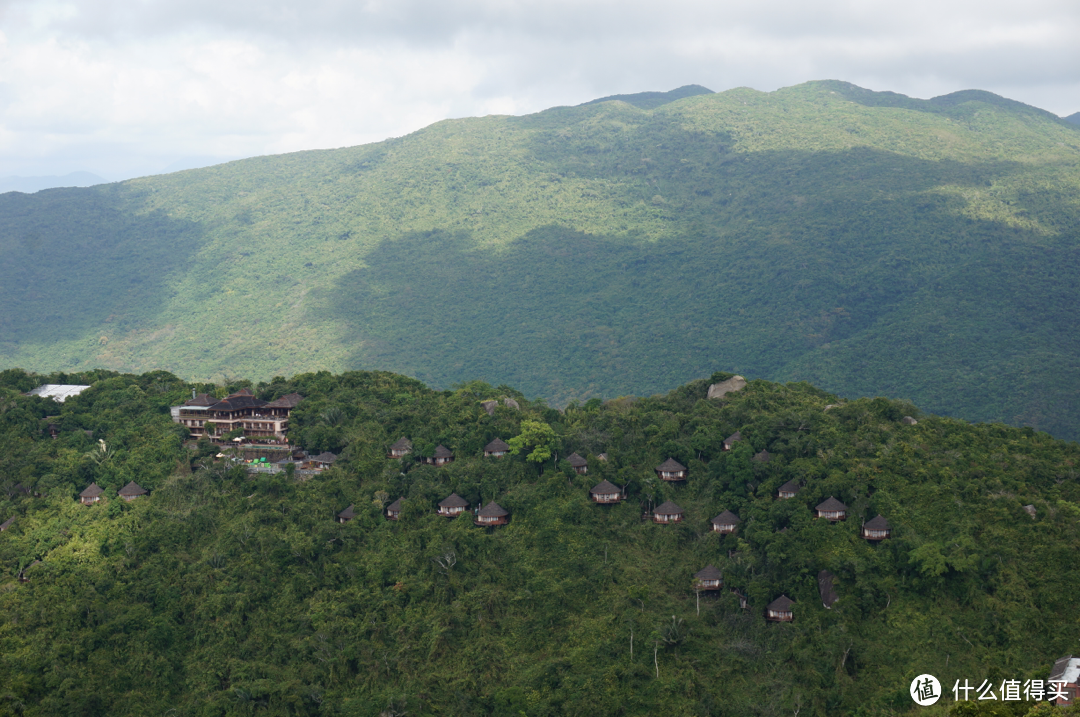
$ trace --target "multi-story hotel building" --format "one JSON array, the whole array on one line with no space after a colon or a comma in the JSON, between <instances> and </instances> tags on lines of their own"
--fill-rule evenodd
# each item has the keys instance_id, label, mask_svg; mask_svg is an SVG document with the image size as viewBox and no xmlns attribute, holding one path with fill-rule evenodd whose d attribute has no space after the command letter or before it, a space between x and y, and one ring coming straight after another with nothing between
<instances>
[{"instance_id":1,"label":"multi-story hotel building","mask_svg":"<svg viewBox=\"0 0 1080 717\"><path fill-rule=\"evenodd\" d=\"M216 438L237 429L243 429L245 436L256 438L272 438L285 439L288 426L290 411L304 398L296 393L289 394L270 402L260 400L245 388L220 400L205 394L197 395L180 406L171 407L173 421L187 427L193 437Z\"/></svg>"}]
</instances>

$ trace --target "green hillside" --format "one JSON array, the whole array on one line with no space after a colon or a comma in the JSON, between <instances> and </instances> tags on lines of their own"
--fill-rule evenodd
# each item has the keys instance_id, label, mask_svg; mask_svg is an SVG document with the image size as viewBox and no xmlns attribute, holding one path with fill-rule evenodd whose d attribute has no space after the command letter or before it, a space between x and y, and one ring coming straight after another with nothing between
<instances>
[{"instance_id":1,"label":"green hillside","mask_svg":"<svg viewBox=\"0 0 1080 717\"><path fill-rule=\"evenodd\" d=\"M1080 343L1077 230L1080 225L1080 130L1042 110L974 90L924 101L826 80L766 93L746 89L710 94L698 86L550 110L533 115L444 121L409 136L360 147L268 157L97 187L0 196L0 364L46 371L165 369L188 378L223 380L242 375L262 379L309 370L382 369L405 373L440 388L476 378L508 384L558 405L595 396L657 393L725 366L752 377L810 381L840 395L901 395L936 413L1031 426L1067 438L1079 438Z\"/></svg>"},{"instance_id":2,"label":"green hillside","mask_svg":"<svg viewBox=\"0 0 1080 717\"><path fill-rule=\"evenodd\" d=\"M923 415L910 404L878 398L844 402L807 384L757 381L719 400L705 398L710 380L697 380L653 399L592 401L557 412L508 388L474 382L452 391L435 391L412 379L382 372L318 373L225 387L187 384L165 373L32 376L0 372L0 521L15 520L0 536L0 715L657 715L990 715L969 704L958 713L950 690L956 680L1045 679L1054 660L1077 649L1080 627L1074 607L1080 576L1073 566L1080 541L1080 446L1024 429ZM305 481L230 468L211 444L186 447L167 410L195 390L223 393L246 385L268 400L297 390L306 397L291 418L293 440L311 450L340 453L332 468ZM508 526L477 528L469 514L450 520L434 515L435 504L454 491L474 505L494 500L511 512ZM542 432L550 427L550 458L482 457L489 440ZM21 393L41 382L81 381L93 387L61 405ZM907 685L923 672L938 676L947 694L933 709L914 706ZM718 595L695 595L690 578L709 563L722 571L725 587ZM589 489L604 478L625 487L629 500L606 507L589 502ZM641 513L669 499L685 510L681 525L656 525ZM660 482L652 468L671 456L690 469L684 485ZM878 514L887 517L893 536L877 544L860 538L860 525ZM811 509L833 496L851 511L844 523L815 519ZM764 607L783 594L794 600L792 623L766 622ZM457 460L439 469L418 461L438 443L450 447ZM731 536L709 531L710 519L728 509L742 520ZM839 600L826 610L819 593L818 574L831 571ZM104 503L83 507L75 498L92 481L106 489ZM417 450L405 459L386 459L388 446L406 435ZM115 491L133 479L151 493L128 504ZM997 714L1026 714L1031 704L979 703ZM587 457L589 475L576 475L564 459L573 451ZM777 488L792 479L802 486L795 499L777 500ZM400 521L385 521L380 509L402 496ZM521 404L486 413L480 402L509 397ZM358 517L341 525L334 516L351 504ZM721 443L738 429L743 439L725 453Z\"/></svg>"}]
</instances>

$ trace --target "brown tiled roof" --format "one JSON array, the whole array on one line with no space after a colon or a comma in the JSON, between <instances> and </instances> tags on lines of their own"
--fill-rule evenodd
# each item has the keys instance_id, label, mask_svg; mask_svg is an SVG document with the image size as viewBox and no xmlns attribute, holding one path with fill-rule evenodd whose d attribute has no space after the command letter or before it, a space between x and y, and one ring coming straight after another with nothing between
<instances>
[{"instance_id":1,"label":"brown tiled roof","mask_svg":"<svg viewBox=\"0 0 1080 717\"><path fill-rule=\"evenodd\" d=\"M715 525L735 525L741 522L741 519L735 514L728 510L726 510L712 519L711 523Z\"/></svg>"},{"instance_id":2,"label":"brown tiled roof","mask_svg":"<svg viewBox=\"0 0 1080 717\"><path fill-rule=\"evenodd\" d=\"M309 461L323 463L332 463L336 461L338 457L337 455L330 452L324 452L316 456L310 457L308 459Z\"/></svg>"},{"instance_id":3,"label":"brown tiled roof","mask_svg":"<svg viewBox=\"0 0 1080 717\"><path fill-rule=\"evenodd\" d=\"M240 397L248 397L253 396L252 392L246 388L241 388L241 389L228 396L227 398Z\"/></svg>"},{"instance_id":4,"label":"brown tiled roof","mask_svg":"<svg viewBox=\"0 0 1080 717\"><path fill-rule=\"evenodd\" d=\"M400 512L402 509L402 503L403 497L400 497L392 503L387 507L387 512Z\"/></svg>"},{"instance_id":5,"label":"brown tiled roof","mask_svg":"<svg viewBox=\"0 0 1080 717\"><path fill-rule=\"evenodd\" d=\"M654 510L654 515L678 515L683 513L683 509L671 501L667 501Z\"/></svg>"},{"instance_id":6,"label":"brown tiled roof","mask_svg":"<svg viewBox=\"0 0 1080 717\"><path fill-rule=\"evenodd\" d=\"M730 444L742 440L741 431L737 431L724 440L724 444Z\"/></svg>"},{"instance_id":7,"label":"brown tiled roof","mask_svg":"<svg viewBox=\"0 0 1080 717\"><path fill-rule=\"evenodd\" d=\"M766 609L771 611L780 612L790 612L794 601L782 594L781 596L768 605Z\"/></svg>"},{"instance_id":8,"label":"brown tiled roof","mask_svg":"<svg viewBox=\"0 0 1080 717\"><path fill-rule=\"evenodd\" d=\"M579 467L587 465L587 461L575 452L568 456L567 460L572 467Z\"/></svg>"},{"instance_id":9,"label":"brown tiled roof","mask_svg":"<svg viewBox=\"0 0 1080 717\"><path fill-rule=\"evenodd\" d=\"M7 520L0 525L0 531L5 531L12 525L15 520L15 516L13 516Z\"/></svg>"},{"instance_id":10,"label":"brown tiled roof","mask_svg":"<svg viewBox=\"0 0 1080 717\"><path fill-rule=\"evenodd\" d=\"M484 447L484 452L506 452L510 450L510 446L500 438L496 438Z\"/></svg>"},{"instance_id":11,"label":"brown tiled roof","mask_svg":"<svg viewBox=\"0 0 1080 717\"><path fill-rule=\"evenodd\" d=\"M687 468L670 457L665 461L654 469L658 471L672 472L683 471Z\"/></svg>"},{"instance_id":12,"label":"brown tiled roof","mask_svg":"<svg viewBox=\"0 0 1080 717\"><path fill-rule=\"evenodd\" d=\"M351 519L355 517L354 504L350 504L349 506L338 514L337 518Z\"/></svg>"},{"instance_id":13,"label":"brown tiled roof","mask_svg":"<svg viewBox=\"0 0 1080 717\"><path fill-rule=\"evenodd\" d=\"M879 514L873 519L864 524L864 529L875 530L889 530L890 526L887 520Z\"/></svg>"},{"instance_id":14,"label":"brown tiled roof","mask_svg":"<svg viewBox=\"0 0 1080 717\"><path fill-rule=\"evenodd\" d=\"M763 450L753 456L751 460L758 462L766 463L770 461L772 456L769 454L767 450Z\"/></svg>"},{"instance_id":15,"label":"brown tiled roof","mask_svg":"<svg viewBox=\"0 0 1080 717\"><path fill-rule=\"evenodd\" d=\"M835 576L826 570L821 570L818 575L818 579L819 593L824 606L829 609L839 599L833 583Z\"/></svg>"},{"instance_id":16,"label":"brown tiled roof","mask_svg":"<svg viewBox=\"0 0 1080 717\"><path fill-rule=\"evenodd\" d=\"M210 406L220 401L218 399L209 395L210 394L203 393L198 395L187 401L185 401L184 406Z\"/></svg>"},{"instance_id":17,"label":"brown tiled roof","mask_svg":"<svg viewBox=\"0 0 1080 717\"><path fill-rule=\"evenodd\" d=\"M504 509L492 500L488 505L483 508L478 512L478 516L489 517L500 517L508 515L510 513Z\"/></svg>"},{"instance_id":18,"label":"brown tiled roof","mask_svg":"<svg viewBox=\"0 0 1080 717\"><path fill-rule=\"evenodd\" d=\"M266 407L275 408L294 408L303 400L303 396L297 393L291 393L285 395L266 404Z\"/></svg>"},{"instance_id":19,"label":"brown tiled roof","mask_svg":"<svg viewBox=\"0 0 1080 717\"><path fill-rule=\"evenodd\" d=\"M122 496L137 496L147 494L147 491L133 481L131 481L117 492Z\"/></svg>"},{"instance_id":20,"label":"brown tiled roof","mask_svg":"<svg viewBox=\"0 0 1080 717\"><path fill-rule=\"evenodd\" d=\"M411 450L412 446L411 441L404 437L400 438L400 439L390 446L391 450Z\"/></svg>"},{"instance_id":21,"label":"brown tiled roof","mask_svg":"<svg viewBox=\"0 0 1080 717\"><path fill-rule=\"evenodd\" d=\"M440 444L435 448L434 453L434 458L442 458L453 457L453 453L449 449L444 446Z\"/></svg>"},{"instance_id":22,"label":"brown tiled roof","mask_svg":"<svg viewBox=\"0 0 1080 717\"><path fill-rule=\"evenodd\" d=\"M87 498L91 498L99 496L105 491L94 482L80 493L80 497Z\"/></svg>"},{"instance_id":23,"label":"brown tiled roof","mask_svg":"<svg viewBox=\"0 0 1080 717\"><path fill-rule=\"evenodd\" d=\"M591 489L590 490L590 494L621 494L621 489L607 480L603 480L603 481Z\"/></svg>"},{"instance_id":24,"label":"brown tiled roof","mask_svg":"<svg viewBox=\"0 0 1080 717\"><path fill-rule=\"evenodd\" d=\"M438 503L439 506L444 508L465 507L470 503L453 492L450 496Z\"/></svg>"},{"instance_id":25,"label":"brown tiled roof","mask_svg":"<svg viewBox=\"0 0 1080 717\"><path fill-rule=\"evenodd\" d=\"M722 580L722 574L720 570L714 566L710 564L695 574L694 577L701 580Z\"/></svg>"},{"instance_id":26,"label":"brown tiled roof","mask_svg":"<svg viewBox=\"0 0 1080 717\"><path fill-rule=\"evenodd\" d=\"M778 489L778 492L789 492L796 493L800 490L800 486L796 480L790 480L787 482Z\"/></svg>"},{"instance_id":27,"label":"brown tiled roof","mask_svg":"<svg viewBox=\"0 0 1080 717\"><path fill-rule=\"evenodd\" d=\"M839 511L847 511L847 506L833 497L831 497L816 506L815 510L820 511L828 511L832 512Z\"/></svg>"},{"instance_id":28,"label":"brown tiled roof","mask_svg":"<svg viewBox=\"0 0 1080 717\"><path fill-rule=\"evenodd\" d=\"M260 408L266 406L267 402L250 395L234 395L220 401L210 406L208 410L215 411L226 411L237 410L247 408Z\"/></svg>"}]
</instances>

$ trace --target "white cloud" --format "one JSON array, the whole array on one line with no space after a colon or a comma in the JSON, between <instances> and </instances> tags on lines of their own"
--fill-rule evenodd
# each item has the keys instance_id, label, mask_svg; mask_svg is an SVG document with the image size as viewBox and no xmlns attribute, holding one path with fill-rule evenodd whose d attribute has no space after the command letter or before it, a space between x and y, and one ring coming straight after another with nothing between
<instances>
[{"instance_id":1,"label":"white cloud","mask_svg":"<svg viewBox=\"0 0 1080 717\"><path fill-rule=\"evenodd\" d=\"M719 90L742 85L768 90L813 79L834 78L922 97L968 88L986 89L1063 114L1080 110L1080 7L1073 0L985 1L914 0L906 3L847 1L537 0L509 3L502 0L275 0L270 2L145 0L0 0L0 174L60 174L84 168L112 178L154 172L188 156L234 157L369 142L409 132L445 117L526 112L606 95L698 83Z\"/></svg>"}]
</instances>

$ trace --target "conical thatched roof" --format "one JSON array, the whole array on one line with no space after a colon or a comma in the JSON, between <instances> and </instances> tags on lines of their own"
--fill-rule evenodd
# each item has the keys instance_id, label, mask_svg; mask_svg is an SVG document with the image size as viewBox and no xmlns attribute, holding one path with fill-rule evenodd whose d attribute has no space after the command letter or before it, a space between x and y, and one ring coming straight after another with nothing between
<instances>
[{"instance_id":1,"label":"conical thatched roof","mask_svg":"<svg viewBox=\"0 0 1080 717\"><path fill-rule=\"evenodd\" d=\"M117 492L121 496L135 496L144 495L149 492L140 486L133 481L131 481Z\"/></svg>"},{"instance_id":2,"label":"conical thatched roof","mask_svg":"<svg viewBox=\"0 0 1080 717\"><path fill-rule=\"evenodd\" d=\"M879 514L873 519L864 524L864 529L875 530L889 530L890 526L887 520Z\"/></svg>"},{"instance_id":3,"label":"conical thatched roof","mask_svg":"<svg viewBox=\"0 0 1080 717\"><path fill-rule=\"evenodd\" d=\"M464 507L468 506L470 503L453 492L450 496L438 503L439 507L447 508Z\"/></svg>"},{"instance_id":4,"label":"conical thatched roof","mask_svg":"<svg viewBox=\"0 0 1080 717\"><path fill-rule=\"evenodd\" d=\"M671 501L667 501L654 510L654 515L679 515L683 513L683 509L673 502Z\"/></svg>"},{"instance_id":5,"label":"conical thatched roof","mask_svg":"<svg viewBox=\"0 0 1080 717\"><path fill-rule=\"evenodd\" d=\"M402 503L403 497L400 497L392 503L387 507L387 512L400 512L402 509Z\"/></svg>"},{"instance_id":6,"label":"conical thatched roof","mask_svg":"<svg viewBox=\"0 0 1080 717\"><path fill-rule=\"evenodd\" d=\"M500 438L496 438L484 447L484 452L507 452L510 450L510 446Z\"/></svg>"},{"instance_id":7,"label":"conical thatched roof","mask_svg":"<svg viewBox=\"0 0 1080 717\"><path fill-rule=\"evenodd\" d=\"M711 520L712 524L717 525L735 525L741 522L741 519L735 514L728 510L726 510Z\"/></svg>"},{"instance_id":8,"label":"conical thatched roof","mask_svg":"<svg viewBox=\"0 0 1080 717\"><path fill-rule=\"evenodd\" d=\"M325 463L332 463L336 461L338 457L337 455L330 452L324 452L308 459L314 462Z\"/></svg>"},{"instance_id":9,"label":"conical thatched roof","mask_svg":"<svg viewBox=\"0 0 1080 717\"><path fill-rule=\"evenodd\" d=\"M411 450L412 446L411 441L404 437L403 437L390 446L391 449L396 451L401 450Z\"/></svg>"},{"instance_id":10,"label":"conical thatched roof","mask_svg":"<svg viewBox=\"0 0 1080 717\"><path fill-rule=\"evenodd\" d=\"M83 491L80 493L80 497L87 498L91 498L99 496L105 491L94 482Z\"/></svg>"},{"instance_id":11,"label":"conical thatched roof","mask_svg":"<svg viewBox=\"0 0 1080 717\"><path fill-rule=\"evenodd\" d=\"M355 517L354 505L350 504L347 508L340 512L337 517L341 519L349 520Z\"/></svg>"},{"instance_id":12,"label":"conical thatched roof","mask_svg":"<svg viewBox=\"0 0 1080 717\"><path fill-rule=\"evenodd\" d=\"M710 564L695 574L694 577L701 580L722 580L722 574L720 570L714 566Z\"/></svg>"},{"instance_id":13,"label":"conical thatched roof","mask_svg":"<svg viewBox=\"0 0 1080 717\"><path fill-rule=\"evenodd\" d=\"M833 497L831 497L816 506L815 510L820 511L834 512L847 510L847 506Z\"/></svg>"},{"instance_id":14,"label":"conical thatched roof","mask_svg":"<svg viewBox=\"0 0 1080 717\"><path fill-rule=\"evenodd\" d=\"M587 466L587 461L585 459L575 452L566 458L571 466L576 468L578 467Z\"/></svg>"},{"instance_id":15,"label":"conical thatched roof","mask_svg":"<svg viewBox=\"0 0 1080 717\"><path fill-rule=\"evenodd\" d=\"M449 449L444 446L440 444L435 449L433 454L435 458L448 458L453 457L453 453Z\"/></svg>"},{"instance_id":16,"label":"conical thatched roof","mask_svg":"<svg viewBox=\"0 0 1080 717\"><path fill-rule=\"evenodd\" d=\"M751 460L757 462L766 463L770 461L772 456L767 450L763 450L753 456Z\"/></svg>"},{"instance_id":17,"label":"conical thatched roof","mask_svg":"<svg viewBox=\"0 0 1080 717\"><path fill-rule=\"evenodd\" d=\"M724 440L724 444L729 445L742 440L741 431L737 431L731 435Z\"/></svg>"},{"instance_id":18,"label":"conical thatched roof","mask_svg":"<svg viewBox=\"0 0 1080 717\"><path fill-rule=\"evenodd\" d=\"M789 598L785 595L781 595L781 596L768 605L766 609L771 611L780 612L790 612L794 601Z\"/></svg>"},{"instance_id":19,"label":"conical thatched roof","mask_svg":"<svg viewBox=\"0 0 1080 717\"><path fill-rule=\"evenodd\" d=\"M788 481L779 488L777 492L786 492L797 493L800 489L800 485L794 479Z\"/></svg>"},{"instance_id":20,"label":"conical thatched roof","mask_svg":"<svg viewBox=\"0 0 1080 717\"><path fill-rule=\"evenodd\" d=\"M510 513L504 509L492 500L488 505L483 508L478 512L478 516L487 517L500 517L508 515Z\"/></svg>"},{"instance_id":21,"label":"conical thatched roof","mask_svg":"<svg viewBox=\"0 0 1080 717\"><path fill-rule=\"evenodd\" d=\"M621 489L607 480L603 480L603 481L589 490L591 494L621 494Z\"/></svg>"},{"instance_id":22,"label":"conical thatched roof","mask_svg":"<svg viewBox=\"0 0 1080 717\"><path fill-rule=\"evenodd\" d=\"M655 470L663 472L672 472L685 471L687 468L672 458L669 457L666 461L656 467Z\"/></svg>"}]
</instances>

